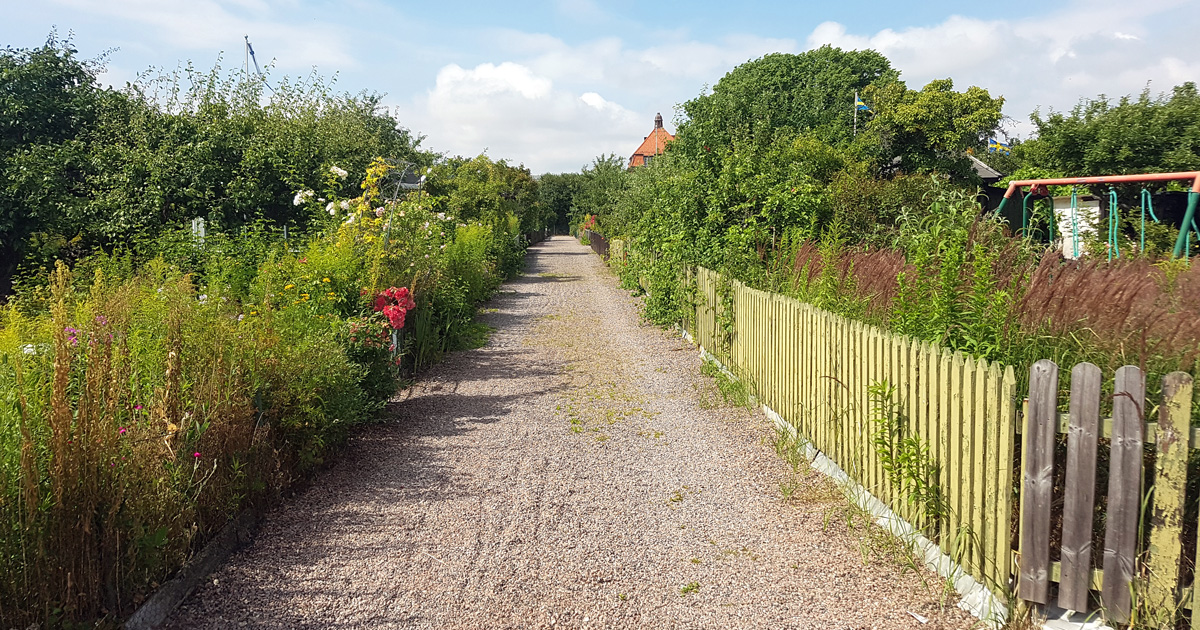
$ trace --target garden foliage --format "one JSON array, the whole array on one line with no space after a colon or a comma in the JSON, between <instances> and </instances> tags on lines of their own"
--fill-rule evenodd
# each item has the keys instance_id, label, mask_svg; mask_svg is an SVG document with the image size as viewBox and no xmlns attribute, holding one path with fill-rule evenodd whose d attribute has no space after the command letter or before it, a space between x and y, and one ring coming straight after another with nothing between
<instances>
[{"instance_id":1,"label":"garden foliage","mask_svg":"<svg viewBox=\"0 0 1200 630\"><path fill-rule=\"evenodd\" d=\"M528 170L486 157L445 159L425 153L370 97L330 97L317 79L297 86L279 82L268 98L260 81L223 81L216 72L181 83L154 82L118 93L94 86L96 66L78 61L67 43L52 41L41 50L0 52L5 71L0 99L25 89L23 105L0 116L0 216L9 272L22 259L26 267L0 315L0 627L56 627L128 614L240 509L266 506L323 463L353 427L376 417L397 386L451 350L480 344L489 331L474 320L477 306L522 265L527 233L554 223ZM426 177L421 190L396 194L404 162ZM203 235L189 226L196 216L207 219ZM51 174L37 181L26 172L36 166Z\"/></svg>"},{"instance_id":2,"label":"garden foliage","mask_svg":"<svg viewBox=\"0 0 1200 630\"><path fill-rule=\"evenodd\" d=\"M974 86L958 93L950 79L933 81L919 91L908 89L885 59L875 53L824 48L796 55L770 55L735 68L711 90L684 105L676 141L652 164L624 173L625 184L611 187L608 205L590 205L609 237L624 240L626 255L619 267L626 287L645 292L645 316L661 325L684 321L693 306L687 270L699 264L758 288L781 292L830 310L980 357L1012 364L1021 372L1040 357L1065 365L1087 360L1109 370L1131 362L1149 370L1148 383L1175 369L1193 370L1200 347L1200 301L1192 295L1195 272L1181 263L1162 262L1157 256L1177 232L1168 225L1150 225L1144 251L1133 239L1137 208L1122 208L1121 260L1108 264L1103 236L1084 243L1091 257L1080 263L1065 260L1036 238L1022 239L998 216L984 213L977 195L980 182L967 157L972 153L1012 172L1082 175L1104 155L1126 160L1104 168L1144 172L1199 167L1191 162L1195 90L1190 84L1177 88L1169 98L1086 102L1069 115L1034 116L1043 137L1015 145L1012 155L986 153L988 142L997 132L1003 101ZM1157 154L1122 158L1142 133L1156 136ZM856 89L870 109L859 113L857 136L852 133L850 98ZM1178 136L1167 151L1162 135Z\"/></svg>"}]
</instances>

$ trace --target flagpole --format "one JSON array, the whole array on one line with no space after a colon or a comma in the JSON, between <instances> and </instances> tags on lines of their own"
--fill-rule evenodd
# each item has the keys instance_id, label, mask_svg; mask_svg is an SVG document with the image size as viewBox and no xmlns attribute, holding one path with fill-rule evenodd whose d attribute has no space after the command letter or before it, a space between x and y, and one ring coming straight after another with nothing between
<instances>
[{"instance_id":1,"label":"flagpole","mask_svg":"<svg viewBox=\"0 0 1200 630\"><path fill-rule=\"evenodd\" d=\"M859 99L857 91L855 91L855 95L853 107L854 115L854 121L853 134L856 138L857 130L857 119L858 103Z\"/></svg>"}]
</instances>

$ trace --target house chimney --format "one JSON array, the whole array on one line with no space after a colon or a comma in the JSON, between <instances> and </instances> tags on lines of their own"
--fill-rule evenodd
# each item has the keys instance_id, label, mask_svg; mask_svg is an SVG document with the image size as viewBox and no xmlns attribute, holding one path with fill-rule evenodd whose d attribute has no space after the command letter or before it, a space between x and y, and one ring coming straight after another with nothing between
<instances>
[{"instance_id":1,"label":"house chimney","mask_svg":"<svg viewBox=\"0 0 1200 630\"><path fill-rule=\"evenodd\" d=\"M661 113L657 113L654 120L655 122L655 128L657 129L663 127L663 119Z\"/></svg>"}]
</instances>

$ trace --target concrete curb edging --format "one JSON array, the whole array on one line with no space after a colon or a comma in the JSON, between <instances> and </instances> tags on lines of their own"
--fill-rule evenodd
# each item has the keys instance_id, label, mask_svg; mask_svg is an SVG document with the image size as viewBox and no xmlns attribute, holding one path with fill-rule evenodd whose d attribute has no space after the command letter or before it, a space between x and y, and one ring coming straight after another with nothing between
<instances>
[{"instance_id":1,"label":"concrete curb edging","mask_svg":"<svg viewBox=\"0 0 1200 630\"><path fill-rule=\"evenodd\" d=\"M851 501L873 516L878 525L909 544L914 553L923 560L925 566L941 577L951 581L960 596L958 607L980 619L984 626L997 630L1003 627L1008 616L1008 607L986 587L968 574L936 545L917 531L908 523L844 472L839 465L805 441L803 445L804 454L814 468L832 479ZM701 357L715 364L728 378L738 379L717 358L697 343L688 332L680 327L683 339L699 347ZM797 429L764 403L760 408L778 429L799 438Z\"/></svg>"},{"instance_id":2,"label":"concrete curb edging","mask_svg":"<svg viewBox=\"0 0 1200 630\"><path fill-rule=\"evenodd\" d=\"M158 588L124 624L125 630L156 630L194 590L205 579L220 566L234 551L247 545L252 539L258 524L260 515L251 510L245 510L232 520L169 580Z\"/></svg>"}]
</instances>

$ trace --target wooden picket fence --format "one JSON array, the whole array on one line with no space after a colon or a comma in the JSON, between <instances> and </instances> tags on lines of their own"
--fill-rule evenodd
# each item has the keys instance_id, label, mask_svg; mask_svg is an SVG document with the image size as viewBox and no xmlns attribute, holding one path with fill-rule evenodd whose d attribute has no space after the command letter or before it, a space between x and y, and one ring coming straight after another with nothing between
<instances>
[{"instance_id":1,"label":"wooden picket fence","mask_svg":"<svg viewBox=\"0 0 1200 630\"><path fill-rule=\"evenodd\" d=\"M1198 524L1184 522L1189 453L1200 444L1200 431L1190 426L1194 379L1187 373L1177 371L1164 377L1157 423L1146 421L1145 376L1137 366L1123 366L1114 375L1111 418L1100 419L1102 376L1099 368L1086 362L1073 366L1067 414L1059 414L1059 367L1047 359L1032 365L1024 434L1023 485L1020 527L1020 575L1018 596L1026 602L1051 603L1050 584L1058 582L1057 606L1086 613L1097 598L1107 620L1127 624L1136 612L1155 627L1174 627L1179 610L1191 607L1191 628L1200 628L1200 614L1193 602L1200 593L1196 579L1191 587L1179 588L1185 526L1195 530ZM1098 447L1108 450L1107 490L1102 558L1092 557ZM1055 479L1063 479L1059 562L1051 562L1051 542ZM1144 444L1154 444L1153 493L1145 491ZM1067 433L1065 475L1056 474L1055 452L1059 433ZM1149 524L1148 545L1144 554L1139 554L1142 524Z\"/></svg>"},{"instance_id":2,"label":"wooden picket fence","mask_svg":"<svg viewBox=\"0 0 1200 630\"><path fill-rule=\"evenodd\" d=\"M1200 599L1200 582L1180 584L1184 529L1199 526L1184 520L1189 453L1200 446L1200 428L1191 428L1192 378L1182 371L1165 376L1158 423L1144 423L1144 374L1130 365L1116 372L1112 399L1113 418L1100 419L1100 371L1089 363L1074 367L1068 413L1059 413L1057 366L1045 359L1032 366L1027 411L1020 410L1014 370L845 318L778 294L756 290L700 267L690 273L696 288L696 309L687 326L695 341L753 388L754 394L861 485L933 541L973 577L1002 598L1015 583L1017 599L1083 612L1097 599L1107 620L1126 624L1134 613L1165 615L1167 628L1181 609L1192 609L1192 628L1200 629L1200 615L1191 602ZM1091 558L1098 446L1103 449L1110 442L1103 555ZM889 473L903 441L941 495L935 508L913 496L921 492L914 479ZM1155 445L1153 493L1145 489L1143 443ZM1065 472L1055 475L1054 452L1067 433ZM1060 549L1050 549L1052 518L1062 517ZM1139 526L1149 523L1148 545L1142 549ZM1023 483L1017 488L1015 462L1021 461ZM1051 601L1051 583L1058 583L1057 602ZM1019 526L1017 541L1012 534L1015 509ZM1053 510L1054 496L1063 497L1062 509Z\"/></svg>"},{"instance_id":3,"label":"wooden picket fence","mask_svg":"<svg viewBox=\"0 0 1200 630\"><path fill-rule=\"evenodd\" d=\"M1013 506L1016 379L1013 370L847 319L784 296L756 290L701 267L693 271L697 289L697 307L688 328L696 341L754 389L755 395L867 490L924 533L978 581L1002 593L1011 579L1011 521ZM899 478L888 471L904 446L918 461L918 475ZM939 494L931 500L911 501L923 482ZM894 389L888 396L872 395L871 386L885 383Z\"/></svg>"}]
</instances>

